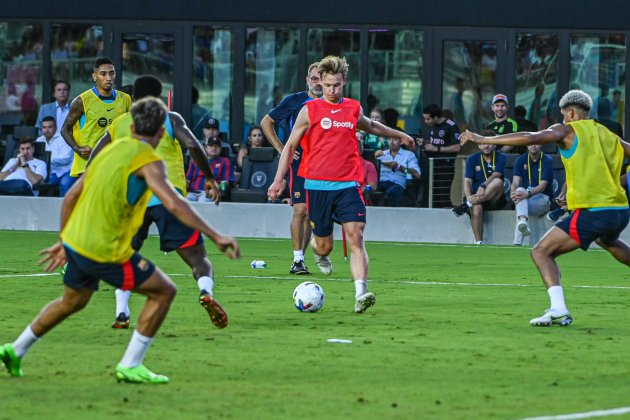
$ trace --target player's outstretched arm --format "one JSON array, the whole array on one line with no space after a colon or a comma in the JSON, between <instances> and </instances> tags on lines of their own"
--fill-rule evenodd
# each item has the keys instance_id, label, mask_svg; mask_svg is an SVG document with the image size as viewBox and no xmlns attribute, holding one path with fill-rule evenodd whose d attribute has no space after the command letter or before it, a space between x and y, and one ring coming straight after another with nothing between
<instances>
[{"instance_id":1,"label":"player's outstretched arm","mask_svg":"<svg viewBox=\"0 0 630 420\"><path fill-rule=\"evenodd\" d=\"M222 235L209 225L199 214L174 188L168 181L166 176L166 172L162 161L157 161L146 165L139 169L136 174L145 179L149 187L153 192L161 201L165 208L182 222L192 228L197 229L213 241L221 252L231 259L240 258L240 251L236 239Z\"/></svg>"},{"instance_id":2,"label":"player's outstretched arm","mask_svg":"<svg viewBox=\"0 0 630 420\"><path fill-rule=\"evenodd\" d=\"M369 119L364 115L362 110L357 124L358 128L362 130L382 137L399 138L403 144L411 150L415 150L415 142L413 138L401 131L390 128L379 122Z\"/></svg>"},{"instance_id":3,"label":"player's outstretched arm","mask_svg":"<svg viewBox=\"0 0 630 420\"><path fill-rule=\"evenodd\" d=\"M89 146L79 146L73 136L73 128L80 118L84 113L84 106L81 97L77 96L71 103L68 114L61 130L61 135L69 146L82 158L88 160L92 150Z\"/></svg>"},{"instance_id":4,"label":"player's outstretched arm","mask_svg":"<svg viewBox=\"0 0 630 420\"><path fill-rule=\"evenodd\" d=\"M273 200L277 199L282 192L283 182L285 176L289 168L294 155L295 151L308 127L310 122L308 114L308 109L305 105L299 113L291 132L290 136L282 151L279 162L279 165L273 182L268 190L268 196Z\"/></svg>"},{"instance_id":5,"label":"player's outstretched arm","mask_svg":"<svg viewBox=\"0 0 630 420\"><path fill-rule=\"evenodd\" d=\"M467 141L471 141L475 143L483 143L499 145L525 146L535 144L562 143L568 135L573 132L572 128L563 124L556 124L546 129L536 132L519 132L496 136L482 136L467 130L460 135L460 144L464 145Z\"/></svg>"},{"instance_id":6,"label":"player's outstretched arm","mask_svg":"<svg viewBox=\"0 0 630 420\"><path fill-rule=\"evenodd\" d=\"M169 112L169 117L173 127L173 133L177 141L183 146L188 149L193 160L204 174L206 179L204 187L206 195L210 196L210 192L213 191L213 200L216 205L220 205L221 195L208 161L208 157L203 147L186 124L185 120L177 112Z\"/></svg>"}]
</instances>

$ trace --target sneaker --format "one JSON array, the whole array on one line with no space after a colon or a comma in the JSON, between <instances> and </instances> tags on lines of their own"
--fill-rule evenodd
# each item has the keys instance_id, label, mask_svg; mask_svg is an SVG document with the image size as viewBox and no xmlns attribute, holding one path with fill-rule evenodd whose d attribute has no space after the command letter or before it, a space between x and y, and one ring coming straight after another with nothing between
<instances>
[{"instance_id":1,"label":"sneaker","mask_svg":"<svg viewBox=\"0 0 630 420\"><path fill-rule=\"evenodd\" d=\"M15 353L12 344L8 343L0 347L0 361L5 367L10 375L14 377L23 377L23 372L21 368L21 363L22 357L18 357Z\"/></svg>"},{"instance_id":2,"label":"sneaker","mask_svg":"<svg viewBox=\"0 0 630 420\"><path fill-rule=\"evenodd\" d=\"M531 234L527 221L523 220L519 220L518 224L517 225L518 230L522 233L523 236L527 236Z\"/></svg>"},{"instance_id":3,"label":"sneaker","mask_svg":"<svg viewBox=\"0 0 630 420\"><path fill-rule=\"evenodd\" d=\"M202 290L200 294L199 301L201 305L205 308L213 324L218 328L223 328L227 327L228 323L228 318L227 314L220 304L215 300L213 296L204 290Z\"/></svg>"},{"instance_id":4,"label":"sneaker","mask_svg":"<svg viewBox=\"0 0 630 420\"><path fill-rule=\"evenodd\" d=\"M124 314L126 313L120 312L114 322L112 323L111 328L118 329L129 329L130 321L130 317Z\"/></svg>"},{"instance_id":5,"label":"sneaker","mask_svg":"<svg viewBox=\"0 0 630 420\"><path fill-rule=\"evenodd\" d=\"M115 375L118 382L140 383L157 384L166 384L169 382L169 378L163 375L156 374L152 372L142 364L131 368L122 367L120 364L115 367Z\"/></svg>"},{"instance_id":6,"label":"sneaker","mask_svg":"<svg viewBox=\"0 0 630 420\"><path fill-rule=\"evenodd\" d=\"M543 316L529 320L532 326L552 326L550 325L569 326L573 320L568 310L561 312L550 308L546 310Z\"/></svg>"},{"instance_id":7,"label":"sneaker","mask_svg":"<svg viewBox=\"0 0 630 420\"><path fill-rule=\"evenodd\" d=\"M548 212L546 215L547 220L548 220L553 223L557 222L561 216L562 217L565 213L565 210L562 208L558 208L556 209Z\"/></svg>"},{"instance_id":8,"label":"sneaker","mask_svg":"<svg viewBox=\"0 0 630 420\"><path fill-rule=\"evenodd\" d=\"M311 274L307 267L306 268L305 264L303 260L301 261L294 261L291 266L290 270L290 274L299 275L309 275Z\"/></svg>"},{"instance_id":9,"label":"sneaker","mask_svg":"<svg viewBox=\"0 0 630 420\"><path fill-rule=\"evenodd\" d=\"M479 241L475 241L476 246L477 245L481 245L485 244L485 242L481 240Z\"/></svg>"},{"instance_id":10,"label":"sneaker","mask_svg":"<svg viewBox=\"0 0 630 420\"><path fill-rule=\"evenodd\" d=\"M372 292L367 292L356 298L354 310L355 313L363 313L369 308L375 304L376 297Z\"/></svg>"},{"instance_id":11,"label":"sneaker","mask_svg":"<svg viewBox=\"0 0 630 420\"><path fill-rule=\"evenodd\" d=\"M459 206L453 208L452 211L455 215L456 217L460 217L464 214L468 214L470 217L470 207L465 203L464 203Z\"/></svg>"},{"instance_id":12,"label":"sneaker","mask_svg":"<svg viewBox=\"0 0 630 420\"><path fill-rule=\"evenodd\" d=\"M328 256L320 256L316 254L314 254L315 260L318 267L321 273L327 276L331 275L333 270L332 262Z\"/></svg>"}]
</instances>

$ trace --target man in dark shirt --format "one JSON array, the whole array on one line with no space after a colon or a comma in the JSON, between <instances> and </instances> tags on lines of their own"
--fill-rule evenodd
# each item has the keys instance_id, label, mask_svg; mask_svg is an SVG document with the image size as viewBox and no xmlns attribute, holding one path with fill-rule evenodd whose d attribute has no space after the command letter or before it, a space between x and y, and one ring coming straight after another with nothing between
<instances>
[{"instance_id":1,"label":"man in dark shirt","mask_svg":"<svg viewBox=\"0 0 630 420\"><path fill-rule=\"evenodd\" d=\"M507 113L509 108L507 96L503 94L496 94L493 98L491 108L496 119L486 126L486 129L492 130L495 134L500 135L507 134L519 131L518 123L513 119L508 117ZM511 152L520 153L514 146L504 146L499 150L505 153Z\"/></svg>"},{"instance_id":2,"label":"man in dark shirt","mask_svg":"<svg viewBox=\"0 0 630 420\"><path fill-rule=\"evenodd\" d=\"M304 178L297 176L301 161L302 147L298 146L291 165L290 178L290 187L291 201L293 208L293 215L290 227L293 244L293 263L290 270L290 274L310 274L304 263L304 253L311 238L311 227L308 215L306 201L306 193L304 187ZM292 94L286 97L262 119L260 124L266 137L277 151L281 154L284 146L277 134L274 125L276 123L288 123L287 132L291 132L294 123L305 102L322 96L322 90L317 69L319 62L315 62L309 66L306 79L308 90Z\"/></svg>"},{"instance_id":3,"label":"man in dark shirt","mask_svg":"<svg viewBox=\"0 0 630 420\"><path fill-rule=\"evenodd\" d=\"M429 137L423 147L423 152L422 162L425 172L430 175L425 177L425 191L428 191L428 183L431 176L433 176L432 207L452 207L450 196L451 187L454 176L455 166L455 158L461 147L459 143L459 137L460 131L455 121L448 119L442 115L442 111L438 105L434 104L429 104L423 110L423 117L424 121L430 128ZM433 157L433 172L431 175L430 162Z\"/></svg>"},{"instance_id":4,"label":"man in dark shirt","mask_svg":"<svg viewBox=\"0 0 630 420\"><path fill-rule=\"evenodd\" d=\"M623 131L622 127L618 122L611 120L611 101L607 98L599 98L598 102L597 107L598 116L597 121L621 138L623 138Z\"/></svg>"}]
</instances>

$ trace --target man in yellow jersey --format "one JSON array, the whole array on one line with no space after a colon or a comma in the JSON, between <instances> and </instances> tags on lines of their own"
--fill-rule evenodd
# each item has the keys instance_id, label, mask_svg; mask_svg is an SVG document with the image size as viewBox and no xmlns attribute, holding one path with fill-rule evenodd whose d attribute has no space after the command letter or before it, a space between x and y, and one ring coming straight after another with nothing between
<instances>
[{"instance_id":1,"label":"man in yellow jersey","mask_svg":"<svg viewBox=\"0 0 630 420\"><path fill-rule=\"evenodd\" d=\"M148 297L140 315L137 327L122 359L115 369L117 381L160 384L169 382L167 377L153 373L142 364L144 356L156 333L165 318L176 292L175 284L158 268L131 248L131 237L142 223L144 210L152 192L159 197L165 207L185 223L200 230L212 240L228 258L238 258L241 253L234 238L222 236L209 225L168 182L164 163L154 150L163 135L163 124L168 112L163 103L157 98L147 98L134 104L132 111L134 125L133 136L119 140L96 157L89 168L68 193L63 202L61 216L61 240L41 252L45 256L40 262L48 273L68 262L64 278L64 296L49 303L14 342L0 346L0 359L11 376L22 376L21 359L36 341L69 316L85 307L102 279L113 286L136 291Z\"/></svg>"},{"instance_id":2,"label":"man in yellow jersey","mask_svg":"<svg viewBox=\"0 0 630 420\"><path fill-rule=\"evenodd\" d=\"M566 171L566 195L563 199L572 214L552 227L532 250L531 254L549 294L551 305L543 316L530 320L530 324L536 326L547 326L554 325L567 326L572 323L572 318L566 306L560 279L560 270L554 258L579 248L586 249L594 241L622 263L630 265L630 246L618 238L629 222L628 200L620 183L620 174L624 156L630 157L630 145L596 121L587 118L593 102L589 95L580 90L571 90L562 97L559 103L565 124L556 124L543 131L514 133L495 137L483 137L467 131L460 138L462 145L467 141L500 145L526 146L534 144L557 143Z\"/></svg>"},{"instance_id":3,"label":"man in yellow jersey","mask_svg":"<svg viewBox=\"0 0 630 420\"><path fill-rule=\"evenodd\" d=\"M134 250L140 250L148 234L150 225L155 222L158 228L161 243L160 247L163 252L176 251L184 261L191 267L200 291L200 303L207 311L213 324L219 328L227 327L228 319L226 312L214 298L213 291L213 268L207 256L203 239L198 230L193 229L179 221L176 217L168 212L157 197L151 196L142 226L131 242ZM156 153L165 163L168 179L182 196L186 196L186 183L182 150L180 143L189 150L193 159L205 174L206 178L205 188L207 193L212 190L216 205L220 200L220 192L213 178L213 174L208 162L208 158L203 148L186 125L185 121L178 113L169 112L164 125L164 134L156 149ZM130 135L133 122L130 112L115 119L93 151L92 158L111 142ZM145 75L137 78L134 83L134 102L148 96L159 97L162 91L162 84L155 76ZM129 329L130 308L128 304L130 291L116 289L116 305L115 320L111 328Z\"/></svg>"},{"instance_id":4,"label":"man in yellow jersey","mask_svg":"<svg viewBox=\"0 0 630 420\"><path fill-rule=\"evenodd\" d=\"M114 89L114 84L116 76L115 68L112 60L104 56L95 61L92 77L95 83L94 87L82 93L72 101L67 117L61 129L61 135L69 146L73 149L75 153L70 173L71 177L78 177L84 172L91 153L98 140L102 137L107 128L117 116L129 111L131 104L131 96Z\"/></svg>"}]
</instances>

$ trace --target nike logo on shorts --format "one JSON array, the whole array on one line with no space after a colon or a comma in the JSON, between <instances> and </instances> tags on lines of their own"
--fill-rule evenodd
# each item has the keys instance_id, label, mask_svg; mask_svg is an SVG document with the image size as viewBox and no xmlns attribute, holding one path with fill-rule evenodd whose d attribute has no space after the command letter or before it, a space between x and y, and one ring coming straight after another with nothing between
<instances>
[{"instance_id":1,"label":"nike logo on shorts","mask_svg":"<svg viewBox=\"0 0 630 420\"><path fill-rule=\"evenodd\" d=\"M361 217L365 216L365 213L358 213L357 216Z\"/></svg>"}]
</instances>

